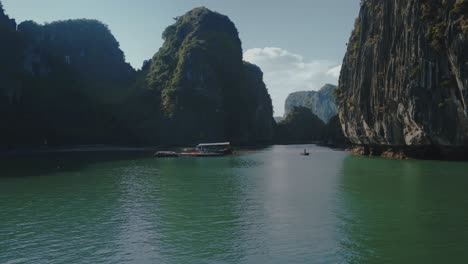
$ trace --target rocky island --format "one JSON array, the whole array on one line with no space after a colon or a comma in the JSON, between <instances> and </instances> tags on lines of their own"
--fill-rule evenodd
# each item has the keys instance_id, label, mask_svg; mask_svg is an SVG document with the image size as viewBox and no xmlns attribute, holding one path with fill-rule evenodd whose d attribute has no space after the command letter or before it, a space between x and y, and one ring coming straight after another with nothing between
<instances>
[{"instance_id":1,"label":"rocky island","mask_svg":"<svg viewBox=\"0 0 468 264\"><path fill-rule=\"evenodd\" d=\"M101 144L118 145L181 145L198 143L204 141L230 141L236 144L253 144L272 141L274 130L273 110L270 96L263 81L263 73L259 67L243 61L241 43L237 29L228 17L202 7L194 9L179 18L163 32L164 44L152 59L145 62L142 69L137 71L128 64L118 42L105 24L97 20L81 19L58 21L43 25L30 21L23 22L18 25L0 9L0 117L3 129L0 133L0 148Z\"/></svg>"},{"instance_id":2,"label":"rocky island","mask_svg":"<svg viewBox=\"0 0 468 264\"><path fill-rule=\"evenodd\" d=\"M465 158L468 147L468 115L467 110L468 88L468 1L462 0L433 1L427 0L398 0L392 1L364 0L348 45L336 94L339 115L344 133L350 141L358 147L357 153L398 157L412 156L426 158L432 157Z\"/></svg>"},{"instance_id":3,"label":"rocky island","mask_svg":"<svg viewBox=\"0 0 468 264\"><path fill-rule=\"evenodd\" d=\"M334 96L337 85L326 84L318 91L303 91L291 93L287 98L285 102L285 113L284 118L277 118L277 125L276 129L275 142L280 143L308 143L312 142L332 147L344 148L348 147L348 141L343 134L340 122L337 113L337 107Z\"/></svg>"},{"instance_id":4,"label":"rocky island","mask_svg":"<svg viewBox=\"0 0 468 264\"><path fill-rule=\"evenodd\" d=\"M0 117L2 124L0 135L0 148L26 147L95 144L118 144L126 142L125 126L117 116L118 110L135 78L135 70L127 63L117 41L106 26L99 21L84 19L61 21L40 25L32 21L26 21L17 25L13 19L9 19L2 11L0 15L0 36L2 40L0 50Z\"/></svg>"},{"instance_id":5,"label":"rocky island","mask_svg":"<svg viewBox=\"0 0 468 264\"><path fill-rule=\"evenodd\" d=\"M333 94L337 86L330 84L325 84L320 90L316 91L303 91L291 93L287 98L285 104L285 117L296 107L304 107L308 108L324 122L327 123L329 122L331 118L337 115L337 108Z\"/></svg>"},{"instance_id":6,"label":"rocky island","mask_svg":"<svg viewBox=\"0 0 468 264\"><path fill-rule=\"evenodd\" d=\"M263 81L263 74L259 67L243 61L241 43L236 27L228 17L202 7L193 9L184 15L177 18L175 23L167 28L163 33L164 45L148 64L141 73L145 81L140 85L152 91L153 104L157 105L160 112L158 121L163 128L157 133L161 141L176 144L183 144L204 141L229 141L239 144L246 144L271 141L273 137L274 122L272 105L270 96Z\"/></svg>"}]
</instances>

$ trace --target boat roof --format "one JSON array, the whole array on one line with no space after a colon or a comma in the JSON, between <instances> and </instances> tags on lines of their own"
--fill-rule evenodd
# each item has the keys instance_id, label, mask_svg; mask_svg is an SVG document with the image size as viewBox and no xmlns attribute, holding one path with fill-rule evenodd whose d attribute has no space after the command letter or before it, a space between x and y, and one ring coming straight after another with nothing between
<instances>
[{"instance_id":1,"label":"boat roof","mask_svg":"<svg viewBox=\"0 0 468 264\"><path fill-rule=\"evenodd\" d=\"M230 145L230 142L225 142L221 143L203 143L196 146L198 147L213 146L226 146Z\"/></svg>"}]
</instances>

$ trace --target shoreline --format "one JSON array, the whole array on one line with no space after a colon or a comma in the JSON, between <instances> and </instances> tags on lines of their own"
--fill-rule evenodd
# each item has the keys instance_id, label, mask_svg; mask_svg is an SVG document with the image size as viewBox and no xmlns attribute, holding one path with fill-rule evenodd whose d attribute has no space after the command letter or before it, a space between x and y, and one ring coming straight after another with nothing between
<instances>
[{"instance_id":1,"label":"shoreline","mask_svg":"<svg viewBox=\"0 0 468 264\"><path fill-rule=\"evenodd\" d=\"M380 145L352 145L347 149L354 155L372 157L379 157L389 159L404 160L408 160L412 159L417 160L426 160L449 161L468 161L468 147L438 146L429 145L425 146L402 146Z\"/></svg>"},{"instance_id":2,"label":"shoreline","mask_svg":"<svg viewBox=\"0 0 468 264\"><path fill-rule=\"evenodd\" d=\"M0 149L0 158L21 156L38 155L59 154L82 153L116 152L131 152L146 153L144 152L153 153L159 151L171 151L187 149L191 147L171 146L155 146L139 147L123 146L101 145L79 145L75 146L51 147L27 148L20 148L8 150L6 149ZM243 150L248 150L267 147L277 145L307 145L309 144L336 150L347 150L347 146L325 144L318 142L291 142L287 143L281 142L283 143L259 144L237 146L236 149Z\"/></svg>"},{"instance_id":3,"label":"shoreline","mask_svg":"<svg viewBox=\"0 0 468 264\"><path fill-rule=\"evenodd\" d=\"M0 149L0 157L6 157L21 156L30 155L49 154L72 153L100 152L145 152L156 151L159 147L137 147L115 146L91 145L86 145L82 146L78 146L56 147L28 148L22 148L10 150Z\"/></svg>"},{"instance_id":4,"label":"shoreline","mask_svg":"<svg viewBox=\"0 0 468 264\"><path fill-rule=\"evenodd\" d=\"M427 146L419 146L415 147L403 146L377 146L341 144L328 144L321 142L280 142L271 144L251 145L250 146L242 145L237 147L238 150L249 150L277 145L305 145L309 144L334 150L350 152L352 155L368 157L378 157L387 159L402 160L426 160L449 161L468 161L468 148L461 147ZM174 146L150 146L142 147L102 145L79 145L77 146L49 147L31 148L21 148L9 150L5 149L0 149L0 158L6 158L27 156L61 154L86 153L103 153L107 152L120 153L139 153L143 154L148 153L148 155L158 151L172 151L185 149L188 147Z\"/></svg>"}]
</instances>

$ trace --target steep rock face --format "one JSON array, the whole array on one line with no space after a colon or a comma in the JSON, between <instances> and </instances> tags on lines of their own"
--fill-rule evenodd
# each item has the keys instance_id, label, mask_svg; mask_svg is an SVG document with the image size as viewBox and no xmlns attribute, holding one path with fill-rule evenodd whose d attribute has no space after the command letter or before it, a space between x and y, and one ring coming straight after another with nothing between
<instances>
[{"instance_id":1,"label":"steep rock face","mask_svg":"<svg viewBox=\"0 0 468 264\"><path fill-rule=\"evenodd\" d=\"M241 95L237 97L239 101L232 106L234 109L233 114L239 113L238 121L237 123L240 129L233 128L238 132L232 135L234 140L247 143L250 142L267 142L273 139L274 133L274 123L272 101L265 84L263 80L263 73L259 67L253 64L244 61L243 68L243 80L241 84Z\"/></svg>"},{"instance_id":2,"label":"steep rock face","mask_svg":"<svg viewBox=\"0 0 468 264\"><path fill-rule=\"evenodd\" d=\"M20 71L21 51L21 42L16 30L16 23L14 19L10 19L4 12L0 1L0 69L0 105L5 108L8 104L12 104L16 97L20 92L20 86L18 79Z\"/></svg>"},{"instance_id":3,"label":"steep rock face","mask_svg":"<svg viewBox=\"0 0 468 264\"><path fill-rule=\"evenodd\" d=\"M211 11L205 8L196 8L178 18L175 24L167 28L163 34L165 41L164 45L153 58L147 72L147 86L156 92L155 102L160 105L161 113L161 125L163 129L159 133L162 142L182 144L204 141L230 140L237 143L245 143L271 140L273 133L273 125L271 101L262 79L263 75L258 67L243 62L241 44L236 27L226 16Z\"/></svg>"},{"instance_id":4,"label":"steep rock face","mask_svg":"<svg viewBox=\"0 0 468 264\"><path fill-rule=\"evenodd\" d=\"M322 120L327 124L331 118L337 114L337 107L335 103L335 99L332 92L336 89L335 85L327 84L318 91L307 91L297 92L290 94L286 100L285 107L285 117L296 107L304 107L308 108Z\"/></svg>"},{"instance_id":5,"label":"steep rock face","mask_svg":"<svg viewBox=\"0 0 468 264\"><path fill-rule=\"evenodd\" d=\"M0 7L0 125L0 149L21 147L100 144L180 145L204 141L230 140L238 144L247 144L270 141L273 137L274 127L271 100L263 81L263 74L257 66L242 61L242 51L237 29L227 17L203 8L198 8L177 19L175 24L166 29L163 35L166 42L153 59L145 62L143 68L137 73L127 64L123 53L107 26L98 21L85 19L61 21L40 25L31 21L22 22L17 28L15 21L6 16Z\"/></svg>"},{"instance_id":6,"label":"steep rock face","mask_svg":"<svg viewBox=\"0 0 468 264\"><path fill-rule=\"evenodd\" d=\"M83 88L95 91L104 90L103 93L109 93L104 89L111 89L114 93L117 88L128 87L134 78L134 69L127 63L119 44L106 25L99 21L88 19L78 19L74 20L58 21L43 25L39 25L32 21L27 21L18 25L18 31L26 43L23 59L23 71L32 76L46 76L60 71L66 68L78 80L82 83Z\"/></svg>"},{"instance_id":7,"label":"steep rock face","mask_svg":"<svg viewBox=\"0 0 468 264\"><path fill-rule=\"evenodd\" d=\"M350 40L340 76L339 87L336 93L340 120L345 134L354 144L380 146L426 147L466 147L468 143L467 89L468 83L468 0L394 0L390 1L376 0L364 0L362 4L360 13Z\"/></svg>"},{"instance_id":8,"label":"steep rock face","mask_svg":"<svg viewBox=\"0 0 468 264\"><path fill-rule=\"evenodd\" d=\"M70 145L106 143L111 144L123 143L126 139L125 130L116 115L119 101L124 97L134 79L134 69L125 60L118 43L104 24L94 20L74 20L54 22L46 25L39 25L30 21L21 23L17 28L9 22L8 30L0 29L2 37L0 53L0 93L7 96L0 96L7 103L0 106L0 115L3 129L0 133L0 148L5 147L48 145ZM8 38L3 38L7 34Z\"/></svg>"},{"instance_id":9,"label":"steep rock face","mask_svg":"<svg viewBox=\"0 0 468 264\"><path fill-rule=\"evenodd\" d=\"M274 119L276 123L279 123L284 120L284 117L280 116L275 116Z\"/></svg>"},{"instance_id":10,"label":"steep rock face","mask_svg":"<svg viewBox=\"0 0 468 264\"><path fill-rule=\"evenodd\" d=\"M11 136L16 134L18 132L15 126L15 123L18 118L16 114L16 106L20 101L22 94L21 72L22 42L20 37L16 31L16 24L15 20L11 19L6 15L0 1L0 128L0 148L6 144L11 140Z\"/></svg>"},{"instance_id":11,"label":"steep rock face","mask_svg":"<svg viewBox=\"0 0 468 264\"><path fill-rule=\"evenodd\" d=\"M350 144L349 143L349 142L345 136L344 136L341 125L338 115L334 115L326 125L323 131L323 135L322 142L327 145L337 147L344 147Z\"/></svg>"}]
</instances>

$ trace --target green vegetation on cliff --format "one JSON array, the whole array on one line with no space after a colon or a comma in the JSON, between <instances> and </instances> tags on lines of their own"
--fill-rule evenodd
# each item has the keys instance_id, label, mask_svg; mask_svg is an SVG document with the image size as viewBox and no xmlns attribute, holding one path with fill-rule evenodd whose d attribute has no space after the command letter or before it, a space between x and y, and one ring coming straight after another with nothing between
<instances>
[{"instance_id":1,"label":"green vegetation on cliff","mask_svg":"<svg viewBox=\"0 0 468 264\"><path fill-rule=\"evenodd\" d=\"M150 66L140 74L146 75L146 81L142 84L154 92L154 104L158 104L161 112L158 122L164 129L158 132L161 141L177 144L193 143L201 141L228 140L238 143L248 143L272 140L273 124L271 100L262 79L263 75L259 68L253 65L243 62L241 44L235 25L225 16L202 7L194 9L182 16L177 18L175 23L167 28L163 33L164 43L162 47L150 62Z\"/></svg>"},{"instance_id":2,"label":"green vegetation on cliff","mask_svg":"<svg viewBox=\"0 0 468 264\"><path fill-rule=\"evenodd\" d=\"M314 114L313 114L311 110L305 107L293 107L292 111L288 114L284 120L277 124L276 132L275 136L276 142L283 143L292 143L315 142L321 141L323 137L323 133L325 126L324 122Z\"/></svg>"},{"instance_id":3,"label":"green vegetation on cliff","mask_svg":"<svg viewBox=\"0 0 468 264\"><path fill-rule=\"evenodd\" d=\"M10 59L5 64L3 59L1 65L11 70L4 77L0 76L1 88L4 92L1 113L4 128L0 133L0 146L5 147L50 145L54 146L63 145L123 143L127 140L125 134L125 126L117 115L117 111L134 77L134 69L126 63L118 43L104 24L95 20L83 20L54 21L52 24L39 25L31 21L21 23L16 32L16 24L9 33L12 37L2 39L2 45L9 45L14 48L7 53Z\"/></svg>"},{"instance_id":4,"label":"green vegetation on cliff","mask_svg":"<svg viewBox=\"0 0 468 264\"><path fill-rule=\"evenodd\" d=\"M106 25L96 20L82 19L61 21L40 25L32 21L22 22L17 29L15 21L0 12L0 116L3 128L0 132L0 148L8 147L49 145L53 146L91 144L165 144L169 145L192 144L202 141L228 140L238 144L248 144L272 141L274 125L271 100L263 80L263 73L257 66L243 62L241 44L236 27L227 17L204 8L197 8L180 17L163 32L164 45L152 59L145 62L142 70L137 72L127 63L118 43Z\"/></svg>"},{"instance_id":5,"label":"green vegetation on cliff","mask_svg":"<svg viewBox=\"0 0 468 264\"><path fill-rule=\"evenodd\" d=\"M18 32L23 38L26 45L24 60L24 69L30 76L46 76L64 68L72 73L76 79L80 81L80 86L94 94L98 93L103 99L109 99L115 97L117 92L128 88L134 78L134 70L125 60L125 56L119 48L119 44L106 25L96 20L83 19L52 22L51 24L39 25L31 21L22 22L18 27Z\"/></svg>"}]
</instances>

